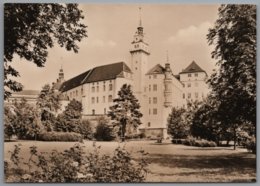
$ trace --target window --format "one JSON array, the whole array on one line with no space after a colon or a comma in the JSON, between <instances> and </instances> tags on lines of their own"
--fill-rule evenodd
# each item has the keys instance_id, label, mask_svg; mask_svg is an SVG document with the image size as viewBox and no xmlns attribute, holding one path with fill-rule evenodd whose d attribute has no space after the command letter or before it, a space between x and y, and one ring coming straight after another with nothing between
<instances>
[{"instance_id":1,"label":"window","mask_svg":"<svg viewBox=\"0 0 260 186\"><path fill-rule=\"evenodd\" d=\"M103 91L106 91L106 87L107 86L103 85Z\"/></svg>"},{"instance_id":2,"label":"window","mask_svg":"<svg viewBox=\"0 0 260 186\"><path fill-rule=\"evenodd\" d=\"M188 82L187 87L191 87L191 83L189 83Z\"/></svg>"},{"instance_id":3,"label":"window","mask_svg":"<svg viewBox=\"0 0 260 186\"><path fill-rule=\"evenodd\" d=\"M157 77L157 75L155 73L153 76L153 79L156 79Z\"/></svg>"},{"instance_id":4,"label":"window","mask_svg":"<svg viewBox=\"0 0 260 186\"><path fill-rule=\"evenodd\" d=\"M198 92L195 92L195 98L198 98Z\"/></svg>"},{"instance_id":5,"label":"window","mask_svg":"<svg viewBox=\"0 0 260 186\"><path fill-rule=\"evenodd\" d=\"M83 95L84 91L82 86L81 91L81 95Z\"/></svg>"},{"instance_id":6,"label":"window","mask_svg":"<svg viewBox=\"0 0 260 186\"><path fill-rule=\"evenodd\" d=\"M99 99L100 98L96 97L96 103L99 103Z\"/></svg>"},{"instance_id":7,"label":"window","mask_svg":"<svg viewBox=\"0 0 260 186\"><path fill-rule=\"evenodd\" d=\"M135 70L137 70L137 67L135 67Z\"/></svg>"},{"instance_id":8,"label":"window","mask_svg":"<svg viewBox=\"0 0 260 186\"><path fill-rule=\"evenodd\" d=\"M109 91L112 91L112 87L113 88L111 83L110 85L109 83Z\"/></svg>"},{"instance_id":9,"label":"window","mask_svg":"<svg viewBox=\"0 0 260 186\"><path fill-rule=\"evenodd\" d=\"M183 93L183 99L185 99L185 93Z\"/></svg>"},{"instance_id":10,"label":"window","mask_svg":"<svg viewBox=\"0 0 260 186\"><path fill-rule=\"evenodd\" d=\"M153 104L157 104L157 97L153 97Z\"/></svg>"},{"instance_id":11,"label":"window","mask_svg":"<svg viewBox=\"0 0 260 186\"><path fill-rule=\"evenodd\" d=\"M105 96L103 96L103 103L105 103Z\"/></svg>"},{"instance_id":12,"label":"window","mask_svg":"<svg viewBox=\"0 0 260 186\"><path fill-rule=\"evenodd\" d=\"M92 115L95 115L95 110L93 108L92 113Z\"/></svg>"},{"instance_id":13,"label":"window","mask_svg":"<svg viewBox=\"0 0 260 186\"><path fill-rule=\"evenodd\" d=\"M149 123L148 121L148 127L152 126L151 125L150 121Z\"/></svg>"},{"instance_id":14,"label":"window","mask_svg":"<svg viewBox=\"0 0 260 186\"><path fill-rule=\"evenodd\" d=\"M149 97L149 104L151 104L151 97Z\"/></svg>"},{"instance_id":15,"label":"window","mask_svg":"<svg viewBox=\"0 0 260 186\"><path fill-rule=\"evenodd\" d=\"M153 87L153 91L157 91L157 84L154 84Z\"/></svg>"},{"instance_id":16,"label":"window","mask_svg":"<svg viewBox=\"0 0 260 186\"><path fill-rule=\"evenodd\" d=\"M195 73L195 77L198 77L198 73Z\"/></svg>"},{"instance_id":17,"label":"window","mask_svg":"<svg viewBox=\"0 0 260 186\"><path fill-rule=\"evenodd\" d=\"M191 77L191 74L188 74L188 77Z\"/></svg>"},{"instance_id":18,"label":"window","mask_svg":"<svg viewBox=\"0 0 260 186\"><path fill-rule=\"evenodd\" d=\"M153 115L157 115L157 109L155 107L153 110Z\"/></svg>"},{"instance_id":19,"label":"window","mask_svg":"<svg viewBox=\"0 0 260 186\"><path fill-rule=\"evenodd\" d=\"M149 93L151 90L151 85L149 85Z\"/></svg>"},{"instance_id":20,"label":"window","mask_svg":"<svg viewBox=\"0 0 260 186\"><path fill-rule=\"evenodd\" d=\"M195 87L198 87L198 82L195 82Z\"/></svg>"},{"instance_id":21,"label":"window","mask_svg":"<svg viewBox=\"0 0 260 186\"><path fill-rule=\"evenodd\" d=\"M104 108L104 114L106 114L106 108Z\"/></svg>"},{"instance_id":22,"label":"window","mask_svg":"<svg viewBox=\"0 0 260 186\"><path fill-rule=\"evenodd\" d=\"M188 98L191 98L191 93L188 93Z\"/></svg>"},{"instance_id":23,"label":"window","mask_svg":"<svg viewBox=\"0 0 260 186\"><path fill-rule=\"evenodd\" d=\"M149 74L149 79L151 79L151 76Z\"/></svg>"},{"instance_id":24,"label":"window","mask_svg":"<svg viewBox=\"0 0 260 186\"><path fill-rule=\"evenodd\" d=\"M183 86L185 89L185 84L183 82Z\"/></svg>"},{"instance_id":25,"label":"window","mask_svg":"<svg viewBox=\"0 0 260 186\"><path fill-rule=\"evenodd\" d=\"M151 114L151 110L149 108L149 116Z\"/></svg>"},{"instance_id":26,"label":"window","mask_svg":"<svg viewBox=\"0 0 260 186\"><path fill-rule=\"evenodd\" d=\"M95 87L93 85L92 90L92 92L95 92Z\"/></svg>"},{"instance_id":27,"label":"window","mask_svg":"<svg viewBox=\"0 0 260 186\"><path fill-rule=\"evenodd\" d=\"M99 92L99 86L96 87L97 92Z\"/></svg>"},{"instance_id":28,"label":"window","mask_svg":"<svg viewBox=\"0 0 260 186\"><path fill-rule=\"evenodd\" d=\"M112 102L112 95L109 95L108 98L108 102Z\"/></svg>"},{"instance_id":29,"label":"window","mask_svg":"<svg viewBox=\"0 0 260 186\"><path fill-rule=\"evenodd\" d=\"M95 103L95 99L96 98L92 97L91 102L93 105Z\"/></svg>"},{"instance_id":30,"label":"window","mask_svg":"<svg viewBox=\"0 0 260 186\"><path fill-rule=\"evenodd\" d=\"M76 96L78 96L78 90L76 90Z\"/></svg>"}]
</instances>

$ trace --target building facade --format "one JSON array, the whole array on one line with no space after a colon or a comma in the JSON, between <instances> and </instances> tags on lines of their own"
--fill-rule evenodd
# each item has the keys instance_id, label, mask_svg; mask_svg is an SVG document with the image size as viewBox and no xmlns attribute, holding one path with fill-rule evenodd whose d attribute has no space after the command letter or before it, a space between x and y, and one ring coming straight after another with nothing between
<instances>
[{"instance_id":1,"label":"building facade","mask_svg":"<svg viewBox=\"0 0 260 186\"><path fill-rule=\"evenodd\" d=\"M83 106L83 116L86 118L94 118L101 115L106 115L113 103L113 99L116 98L118 92L124 83L132 85L133 93L137 98L141 106L140 110L143 115L141 120L143 124L139 127L139 131L144 133L148 137L156 137L160 136L166 139L167 135L167 119L173 107L184 107L188 101L202 100L207 95L208 91L207 85L205 81L207 77L207 73L197 65L194 61L185 69L177 75L173 75L169 61L164 66L157 64L149 70L149 46L144 37L144 29L140 21L139 25L131 43L130 55L131 55L130 67L124 62L120 62L96 67L85 72L68 80L63 82L64 78L64 74L60 72L59 77L61 83L60 90L69 100L75 99L81 102Z\"/></svg>"}]
</instances>

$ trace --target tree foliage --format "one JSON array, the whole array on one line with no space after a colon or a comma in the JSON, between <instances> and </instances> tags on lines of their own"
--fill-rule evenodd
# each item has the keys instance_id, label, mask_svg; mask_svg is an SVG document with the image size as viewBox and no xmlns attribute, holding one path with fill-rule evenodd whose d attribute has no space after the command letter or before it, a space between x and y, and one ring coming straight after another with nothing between
<instances>
[{"instance_id":1,"label":"tree foliage","mask_svg":"<svg viewBox=\"0 0 260 186\"><path fill-rule=\"evenodd\" d=\"M184 119L185 120L184 116L185 110L184 108L178 108L180 109L173 107L171 113L169 116L168 121L168 134L172 136L172 138L176 139L180 139L185 138L188 136L189 132L189 126L185 125Z\"/></svg>"},{"instance_id":2,"label":"tree foliage","mask_svg":"<svg viewBox=\"0 0 260 186\"><path fill-rule=\"evenodd\" d=\"M57 120L55 125L55 129L56 131L71 132L78 132L78 126L79 126L81 122L82 103L74 99L70 101L63 112L57 116Z\"/></svg>"},{"instance_id":3,"label":"tree foliage","mask_svg":"<svg viewBox=\"0 0 260 186\"><path fill-rule=\"evenodd\" d=\"M256 124L256 5L243 5L229 4L227 5L221 5L219 9L219 16L215 23L214 27L210 29L207 38L210 45L215 45L215 49L212 53L212 57L218 60L217 64L218 70L213 74L209 80L209 83L212 89L212 95L219 103L217 109L218 114L224 117L219 121L226 124L224 127L233 134L234 146L235 149L237 138L237 131L246 123L250 123L255 126Z\"/></svg>"},{"instance_id":4,"label":"tree foliage","mask_svg":"<svg viewBox=\"0 0 260 186\"><path fill-rule=\"evenodd\" d=\"M109 125L109 120L104 117L99 117L97 123L98 121L97 127L96 125L96 130L94 134L95 139L99 141L112 141L116 136L113 129L113 126Z\"/></svg>"},{"instance_id":5,"label":"tree foliage","mask_svg":"<svg viewBox=\"0 0 260 186\"><path fill-rule=\"evenodd\" d=\"M240 124L245 121L249 121L254 124L256 123L256 5L238 5L230 4L228 5L221 5L219 9L219 16L215 23L214 27L210 29L207 37L210 45L215 45L215 49L212 53L212 58L217 59L218 70L210 77L209 83L212 89L214 95L220 102L218 109L219 112L224 113L229 117L229 124Z\"/></svg>"},{"instance_id":6,"label":"tree foliage","mask_svg":"<svg viewBox=\"0 0 260 186\"><path fill-rule=\"evenodd\" d=\"M13 62L14 55L17 55L21 58L34 63L39 67L44 67L48 54L48 49L53 47L56 42L61 47L65 47L68 52L72 50L77 53L79 48L76 43L79 42L86 36L86 26L80 22L84 17L81 10L79 10L77 4L62 4L32 3L28 4L24 3L7 3L4 7L4 38L5 36L4 45L4 75L5 99L11 95L11 91L18 91L22 90L22 85L10 77L19 77L19 72L11 66L10 62Z\"/></svg>"},{"instance_id":7,"label":"tree foliage","mask_svg":"<svg viewBox=\"0 0 260 186\"><path fill-rule=\"evenodd\" d=\"M6 113L5 111L5 117L7 118L5 121L5 126L8 128L5 128L6 135L15 135L20 139L36 139L38 134L39 134L43 127L42 127L37 110L29 104L27 102L24 98L20 101L15 101L12 106L8 108L7 106L5 109ZM11 132L12 129L12 134Z\"/></svg>"},{"instance_id":8,"label":"tree foliage","mask_svg":"<svg viewBox=\"0 0 260 186\"><path fill-rule=\"evenodd\" d=\"M109 110L108 116L114 121L114 125L118 128L118 132L122 139L124 141L126 130L127 125L129 125L133 127L133 128L137 128L141 123L140 117L141 119L142 115L143 114L139 111L140 107L140 105L137 100L135 96L134 96L130 85L124 84L118 93L118 97L113 100L114 104L114 105L110 107L110 112Z\"/></svg>"}]
</instances>

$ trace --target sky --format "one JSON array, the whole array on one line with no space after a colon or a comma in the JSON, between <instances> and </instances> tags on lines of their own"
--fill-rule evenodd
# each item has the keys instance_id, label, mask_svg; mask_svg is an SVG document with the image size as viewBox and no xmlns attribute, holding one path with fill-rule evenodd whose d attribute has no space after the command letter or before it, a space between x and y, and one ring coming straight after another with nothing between
<instances>
[{"instance_id":1,"label":"sky","mask_svg":"<svg viewBox=\"0 0 260 186\"><path fill-rule=\"evenodd\" d=\"M130 66L130 56L129 49L141 17L143 28L144 26L145 39L148 44L151 55L149 57L149 69L158 64L164 65L167 61L167 52L170 65L174 74L177 74L187 67L193 60L210 75L216 63L211 57L211 53L215 46L208 46L206 37L209 28L213 27L214 23L217 18L217 10L220 5L170 4L80 4L79 8L82 9L85 17L82 22L87 26L87 31L88 37L83 39L78 45L80 48L78 53L73 53L57 46L50 48L47 60L45 67L40 68L31 62L26 61L17 57L14 58L13 66L20 72L20 76L17 80L24 85L24 89L39 90L47 83L52 83L58 78L59 68L63 68L66 80L71 78L94 67L107 64L123 61ZM140 17L139 7L141 7L141 15Z\"/></svg>"}]
</instances>

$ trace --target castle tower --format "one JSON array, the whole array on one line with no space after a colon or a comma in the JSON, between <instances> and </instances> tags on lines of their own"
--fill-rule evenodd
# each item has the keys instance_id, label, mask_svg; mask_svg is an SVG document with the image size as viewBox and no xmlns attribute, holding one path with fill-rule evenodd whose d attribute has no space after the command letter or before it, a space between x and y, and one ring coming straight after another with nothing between
<instances>
[{"instance_id":1,"label":"castle tower","mask_svg":"<svg viewBox=\"0 0 260 186\"><path fill-rule=\"evenodd\" d=\"M173 94L172 89L172 77L173 79L172 72L170 66L169 62L168 64L167 62L165 65L165 72L164 87L165 87L164 92L164 106L167 107L172 107L172 99L173 101L172 94Z\"/></svg>"},{"instance_id":2,"label":"castle tower","mask_svg":"<svg viewBox=\"0 0 260 186\"><path fill-rule=\"evenodd\" d=\"M148 50L148 44L145 42L144 31L142 24L141 15L141 8L139 8L140 14L139 27L138 25L137 30L134 36L134 38L131 44L130 55L131 53L131 67L133 74L133 91L137 97L140 101L141 102L142 93L145 91L145 74L147 73L148 67L148 57L150 54Z\"/></svg>"}]
</instances>

